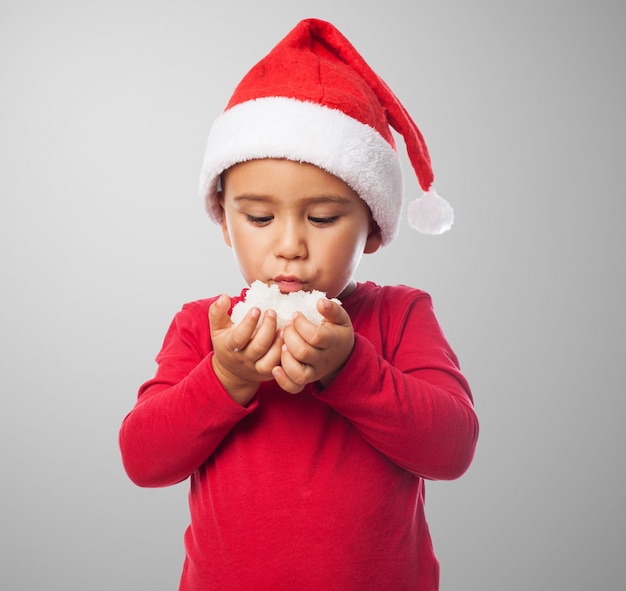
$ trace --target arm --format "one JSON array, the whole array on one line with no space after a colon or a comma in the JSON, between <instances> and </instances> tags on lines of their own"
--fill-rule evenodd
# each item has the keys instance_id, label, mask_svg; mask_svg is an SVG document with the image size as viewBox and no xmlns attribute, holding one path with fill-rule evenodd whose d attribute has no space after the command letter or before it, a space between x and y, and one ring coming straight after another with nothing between
<instances>
[{"instance_id":1,"label":"arm","mask_svg":"<svg viewBox=\"0 0 626 591\"><path fill-rule=\"evenodd\" d=\"M214 372L212 361L213 355L206 308L197 304L185 307L175 317L166 335L162 349L157 357L158 367L155 377L140 388L136 405L122 423L119 439L123 462L128 475L137 485L153 487L171 485L185 479L207 459L236 424L255 410L255 399L246 407L237 404L224 388Z\"/></svg>"},{"instance_id":2,"label":"arm","mask_svg":"<svg viewBox=\"0 0 626 591\"><path fill-rule=\"evenodd\" d=\"M460 476L469 466L473 457L478 433L478 425L468 384L459 370L457 359L446 340L434 315L430 298L424 293L396 305L391 313L383 311L380 316L381 339L357 334L352 354L336 378L327 388L318 390L316 395L353 424L367 441L392 461L414 474L431 479L452 479Z\"/></svg>"}]
</instances>

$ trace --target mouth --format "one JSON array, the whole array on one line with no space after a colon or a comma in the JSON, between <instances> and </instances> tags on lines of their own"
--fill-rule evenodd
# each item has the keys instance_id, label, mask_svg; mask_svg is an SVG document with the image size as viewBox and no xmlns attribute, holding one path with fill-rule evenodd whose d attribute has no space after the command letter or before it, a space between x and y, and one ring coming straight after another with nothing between
<instances>
[{"instance_id":1,"label":"mouth","mask_svg":"<svg viewBox=\"0 0 626 591\"><path fill-rule=\"evenodd\" d=\"M290 276L279 276L273 279L273 283L277 285L281 293L289 293L304 290L307 282L296 277Z\"/></svg>"}]
</instances>

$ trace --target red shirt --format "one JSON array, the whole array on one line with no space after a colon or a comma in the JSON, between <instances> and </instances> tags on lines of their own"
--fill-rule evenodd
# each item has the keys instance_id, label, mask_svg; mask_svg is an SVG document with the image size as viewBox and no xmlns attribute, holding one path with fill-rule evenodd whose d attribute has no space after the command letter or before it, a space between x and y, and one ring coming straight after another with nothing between
<instances>
[{"instance_id":1,"label":"red shirt","mask_svg":"<svg viewBox=\"0 0 626 591\"><path fill-rule=\"evenodd\" d=\"M180 591L212 590L333 591L390 589L437 590L439 568L424 516L424 479L452 479L460 476L471 464L479 429L467 383L435 317L429 294L405 286L383 287L364 282L342 302L352 320L356 336L354 351L335 381L326 390L313 383L297 396L282 391L273 381L262 383L252 403L244 409L230 398L212 371L208 308L215 298L187 304L174 318L157 359L157 375L141 387L135 407L124 420L120 433L121 452L128 476L140 486L168 486L191 477L190 502L191 523L185 535L186 556Z\"/></svg>"}]
</instances>

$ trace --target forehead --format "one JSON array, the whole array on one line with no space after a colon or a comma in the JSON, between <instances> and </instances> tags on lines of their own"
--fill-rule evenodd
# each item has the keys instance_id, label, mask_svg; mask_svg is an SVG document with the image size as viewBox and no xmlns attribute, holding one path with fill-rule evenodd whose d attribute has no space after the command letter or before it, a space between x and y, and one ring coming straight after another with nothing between
<instances>
[{"instance_id":1,"label":"forehead","mask_svg":"<svg viewBox=\"0 0 626 591\"><path fill-rule=\"evenodd\" d=\"M312 164L280 159L259 159L236 164L225 171L222 175L222 190L229 195L247 194L270 197L279 196L309 197L313 198L324 197L336 198L343 201L358 201L364 204L357 194L347 183L335 176Z\"/></svg>"}]
</instances>

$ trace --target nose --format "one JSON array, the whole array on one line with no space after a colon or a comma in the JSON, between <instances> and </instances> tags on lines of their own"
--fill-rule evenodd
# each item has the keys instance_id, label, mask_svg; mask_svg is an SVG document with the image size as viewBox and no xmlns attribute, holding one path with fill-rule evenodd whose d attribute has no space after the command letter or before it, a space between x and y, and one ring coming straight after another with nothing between
<instances>
[{"instance_id":1,"label":"nose","mask_svg":"<svg viewBox=\"0 0 626 591\"><path fill-rule=\"evenodd\" d=\"M303 258L307 256L308 249L307 248L306 233L303 225L298 220L290 218L277 225L277 230L274 248L274 254L278 257L290 259Z\"/></svg>"}]
</instances>

